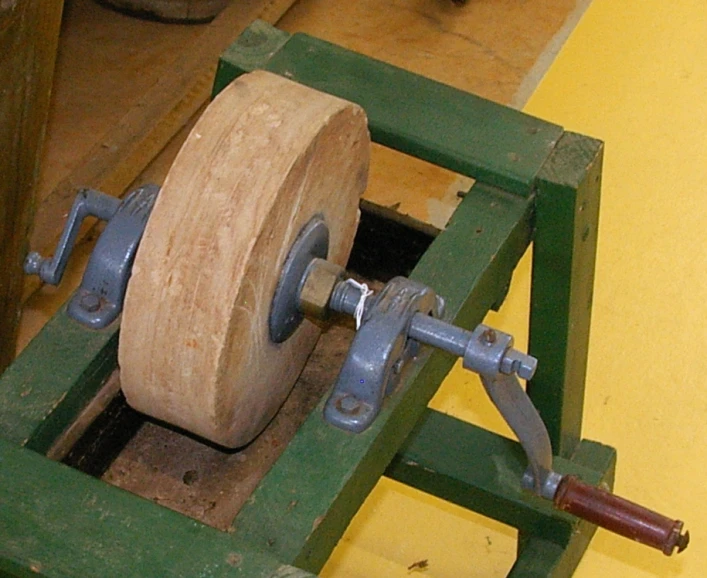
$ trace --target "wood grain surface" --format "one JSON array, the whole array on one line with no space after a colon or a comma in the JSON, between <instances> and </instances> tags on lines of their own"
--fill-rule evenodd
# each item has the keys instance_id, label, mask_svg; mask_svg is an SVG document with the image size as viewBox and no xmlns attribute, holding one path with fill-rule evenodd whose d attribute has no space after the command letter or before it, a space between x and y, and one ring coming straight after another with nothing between
<instances>
[{"instance_id":1,"label":"wood grain surface","mask_svg":"<svg viewBox=\"0 0 707 578\"><path fill-rule=\"evenodd\" d=\"M358 220L358 203L366 184L370 143L365 115L360 107L265 72L257 71L231 84L206 110L187 139L167 177L138 250L123 313L119 354L122 386L128 402L137 409L230 448L244 445L262 430L285 399L317 341L320 329L306 321L286 342L277 345L269 340L267 321L273 296L287 252L303 226L315 215L321 215L330 227L329 259L342 265L347 262Z\"/></svg>"},{"instance_id":2,"label":"wood grain surface","mask_svg":"<svg viewBox=\"0 0 707 578\"><path fill-rule=\"evenodd\" d=\"M49 128L51 141L44 159L34 226L30 241L32 249L45 253L52 253L78 188L89 186L120 197L139 174L208 100L219 55L253 19L260 18L274 24L295 0L253 0L233 2L208 25L176 25L142 21L96 5L92 0L74 0L68 4L59 57L57 88ZM26 281L25 297L41 287L35 276ZM83 227L82 238L90 227Z\"/></svg>"},{"instance_id":3,"label":"wood grain surface","mask_svg":"<svg viewBox=\"0 0 707 578\"><path fill-rule=\"evenodd\" d=\"M0 129L0 373L13 359L20 314L23 280L22 262L26 253L26 243L34 211L34 196L47 117L63 1L45 2L38 0L0 1Z\"/></svg>"}]
</instances>

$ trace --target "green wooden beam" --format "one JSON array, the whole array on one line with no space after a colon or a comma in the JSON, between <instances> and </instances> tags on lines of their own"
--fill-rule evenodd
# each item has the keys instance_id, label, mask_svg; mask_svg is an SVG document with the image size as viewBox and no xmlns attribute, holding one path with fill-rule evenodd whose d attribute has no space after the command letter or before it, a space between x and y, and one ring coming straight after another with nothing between
<instances>
[{"instance_id":1,"label":"green wooden beam","mask_svg":"<svg viewBox=\"0 0 707 578\"><path fill-rule=\"evenodd\" d=\"M43 142L50 106L50 97L60 29L63 1L46 2L42 0L16 0L0 4L0 131L0 374L14 358L21 310L25 276L22 267L34 214Z\"/></svg>"},{"instance_id":2,"label":"green wooden beam","mask_svg":"<svg viewBox=\"0 0 707 578\"><path fill-rule=\"evenodd\" d=\"M241 576L283 578L304 578L312 575L279 562L266 554L237 544L234 536L204 525L152 502L142 499L4 440L0 438L0 487L2 491L0 510L0 575L59 577L71 576L132 577L158 576L189 577Z\"/></svg>"},{"instance_id":3,"label":"green wooden beam","mask_svg":"<svg viewBox=\"0 0 707 578\"><path fill-rule=\"evenodd\" d=\"M470 424L432 410L427 410L422 419L387 470L386 475L428 493L530 533L535 537L546 539L564 546L568 544L578 522L577 518L558 511L548 501L521 490L520 481L527 466L527 459L519 443ZM556 457L553 468L561 474L575 474L588 483L596 484L605 478L604 471L599 472L568 460ZM600 446L600 451L613 456L615 451L605 446Z\"/></svg>"},{"instance_id":4,"label":"green wooden beam","mask_svg":"<svg viewBox=\"0 0 707 578\"><path fill-rule=\"evenodd\" d=\"M323 421L321 404L303 425L276 464L263 480L234 522L235 534L270 552L279 559L316 573L324 563L351 519L424 411L428 402L455 361L449 354L434 352L421 359L412 367L403 387L389 399L379 417L369 429L357 435L334 428ZM481 321L490 307L503 293L513 269L529 243L531 232L532 199L526 199L483 186L475 186L460 204L447 229L437 237L413 273L412 278L432 286L445 296L447 304L446 318L468 328Z\"/></svg>"},{"instance_id":5,"label":"green wooden beam","mask_svg":"<svg viewBox=\"0 0 707 578\"><path fill-rule=\"evenodd\" d=\"M0 430L4 439L45 454L55 440L74 420L117 366L117 341L118 325L114 324L103 330L87 329L68 317L63 306L0 378Z\"/></svg>"},{"instance_id":6,"label":"green wooden beam","mask_svg":"<svg viewBox=\"0 0 707 578\"><path fill-rule=\"evenodd\" d=\"M572 133L565 133L540 173L537 185L536 230L534 245L531 296L530 343L529 352L540 360L536 374L528 387L529 395L538 409L549 431L554 453L567 458L571 457L581 437L582 422L597 239L603 144L599 141Z\"/></svg>"},{"instance_id":7,"label":"green wooden beam","mask_svg":"<svg viewBox=\"0 0 707 578\"><path fill-rule=\"evenodd\" d=\"M367 112L372 139L376 142L503 189L526 196L532 193L536 177L563 132L560 127L479 97L304 34L289 35L257 20L222 55L214 88L216 93L239 75L257 69L268 70L322 91L360 104Z\"/></svg>"}]
</instances>

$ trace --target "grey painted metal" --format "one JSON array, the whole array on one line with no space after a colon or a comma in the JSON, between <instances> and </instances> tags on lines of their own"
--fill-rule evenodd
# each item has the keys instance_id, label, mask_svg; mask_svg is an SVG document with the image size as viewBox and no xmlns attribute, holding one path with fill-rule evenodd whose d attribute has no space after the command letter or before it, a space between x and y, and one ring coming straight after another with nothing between
<instances>
[{"instance_id":1,"label":"grey painted metal","mask_svg":"<svg viewBox=\"0 0 707 578\"><path fill-rule=\"evenodd\" d=\"M517 437L528 458L529 464L529 470L532 475L532 483L526 488L542 496L545 483L552 470L552 449L547 429L537 410L515 376L498 372L492 373L480 374L481 380L490 398Z\"/></svg>"},{"instance_id":2,"label":"grey painted metal","mask_svg":"<svg viewBox=\"0 0 707 578\"><path fill-rule=\"evenodd\" d=\"M526 490L533 492L548 500L554 500L555 495L564 475L553 470L549 471L541 481L539 492L538 491L532 467L529 465L524 474L521 480L521 487Z\"/></svg>"},{"instance_id":3,"label":"grey painted metal","mask_svg":"<svg viewBox=\"0 0 707 578\"><path fill-rule=\"evenodd\" d=\"M513 339L510 335L481 324L472 332L450 324L438 318L418 313L412 317L407 336L419 342L448 352L455 356L464 358L464 367L474 372L493 374L500 372L507 374L517 374L524 379L531 379L537 367L537 360L533 357L513 348ZM353 315L360 298L360 289L343 281L334 289L329 307L338 312ZM438 307L443 311L444 300L437 295ZM367 299L366 310L370 307L373 299Z\"/></svg>"},{"instance_id":4,"label":"grey painted metal","mask_svg":"<svg viewBox=\"0 0 707 578\"><path fill-rule=\"evenodd\" d=\"M408 318L407 343L421 343L441 349L462 358L465 369L479 373L487 393L518 438L528 458L529 466L523 480L524 487L542 497L552 499L562 476L552 471L552 450L547 430L531 400L520 385L515 374L525 379L531 379L537 367L537 359L513 348L513 336L481 324L471 332L449 324L424 312L415 312ZM377 400L366 386L380 388L380 382L366 383L369 378L362 369L369 363L378 370L386 366L375 355L389 356L388 351L381 349L380 338L404 339L400 334L386 335L376 327L374 335L379 341L371 341L367 330L376 301L370 297L365 304L363 324L355 340L339 380L345 380L346 386L338 384L325 407L325 418L339 427L357 432L364 420L371 420L370 415L376 408L361 400L361 392L366 390L368 396ZM339 312L353 315L361 297L361 289L344 281L335 287L329 306ZM381 371L376 377L380 381L385 374ZM383 290L396 291L395 286ZM363 381L355 383L359 375Z\"/></svg>"},{"instance_id":5,"label":"grey painted metal","mask_svg":"<svg viewBox=\"0 0 707 578\"><path fill-rule=\"evenodd\" d=\"M67 310L68 315L87 326L96 329L105 327L115 320L122 310L126 290L136 252L159 191L159 186L148 184L132 191L122 202L99 238L89 260L80 286L71 298Z\"/></svg>"},{"instance_id":6,"label":"grey painted metal","mask_svg":"<svg viewBox=\"0 0 707 578\"><path fill-rule=\"evenodd\" d=\"M528 380L532 378L537 368L537 359L513 348L513 336L480 323L472 332L463 356L463 364L465 368L481 374L491 374L502 373L508 375L518 374L521 378Z\"/></svg>"},{"instance_id":7,"label":"grey painted metal","mask_svg":"<svg viewBox=\"0 0 707 578\"><path fill-rule=\"evenodd\" d=\"M61 281L78 233L84 219L91 216L108 222L91 255L80 286L71 298L67 310L68 315L87 326L96 329L109 325L121 313L128 280L130 276L134 257L159 190L158 185L145 185L133 191L123 200L92 189L82 189L77 195L53 257L45 258L36 252L30 253L25 260L24 269L27 274L37 274L43 282L56 285Z\"/></svg>"},{"instance_id":8,"label":"grey painted metal","mask_svg":"<svg viewBox=\"0 0 707 578\"><path fill-rule=\"evenodd\" d=\"M386 395L390 395L397 387L408 361L417 355L419 345L418 341L408 338L409 325L416 314L439 316L439 310L435 293L429 287L402 277L395 277L373 298L368 300L363 315L362 323L355 336L332 393L325 404L324 416L327 421L340 428L358 433L369 427L379 413ZM337 304L342 305L351 313L352 294L343 284L336 288L342 287Z\"/></svg>"},{"instance_id":9,"label":"grey painted metal","mask_svg":"<svg viewBox=\"0 0 707 578\"><path fill-rule=\"evenodd\" d=\"M282 343L294 333L304 319L304 313L300 310L299 297L302 286L306 278L307 270L314 258L327 259L329 247L329 230L322 216L314 216L301 230L291 248L285 261L272 302L269 317L269 331L270 339L275 343Z\"/></svg>"},{"instance_id":10,"label":"grey painted metal","mask_svg":"<svg viewBox=\"0 0 707 578\"><path fill-rule=\"evenodd\" d=\"M85 218L91 216L107 221L113 217L121 204L121 200L92 189L83 189L78 192L53 257L43 257L37 252L32 252L25 258L24 269L26 274L37 274L45 284L58 285L62 277L82 223Z\"/></svg>"}]
</instances>

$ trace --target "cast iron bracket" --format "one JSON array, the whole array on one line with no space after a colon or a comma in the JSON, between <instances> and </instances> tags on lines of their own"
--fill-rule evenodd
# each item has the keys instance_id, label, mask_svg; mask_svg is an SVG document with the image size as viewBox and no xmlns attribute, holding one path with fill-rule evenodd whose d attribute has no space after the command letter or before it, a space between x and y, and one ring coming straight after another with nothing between
<instances>
[{"instance_id":1,"label":"cast iron bracket","mask_svg":"<svg viewBox=\"0 0 707 578\"><path fill-rule=\"evenodd\" d=\"M122 200L91 189L84 189L79 192L75 200L53 257L44 258L37 252L30 253L25 260L24 269L27 274L37 274L43 282L54 285L60 282L83 220L90 216L107 221L107 226L99 238L91 255L80 286L69 301L67 312L70 317L91 328L98 329L105 327L117 318L122 310L127 284L136 252L159 190L158 185L146 185L134 190Z\"/></svg>"}]
</instances>

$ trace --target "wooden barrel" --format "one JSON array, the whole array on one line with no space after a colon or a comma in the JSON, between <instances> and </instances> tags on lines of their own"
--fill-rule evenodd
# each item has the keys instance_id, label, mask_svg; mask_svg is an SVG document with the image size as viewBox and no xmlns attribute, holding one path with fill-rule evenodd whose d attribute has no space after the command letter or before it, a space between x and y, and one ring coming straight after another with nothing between
<instances>
[{"instance_id":1,"label":"wooden barrel","mask_svg":"<svg viewBox=\"0 0 707 578\"><path fill-rule=\"evenodd\" d=\"M229 0L96 0L100 3L116 10L138 17L153 19L165 22L186 23L197 23L210 21L228 4Z\"/></svg>"}]
</instances>

